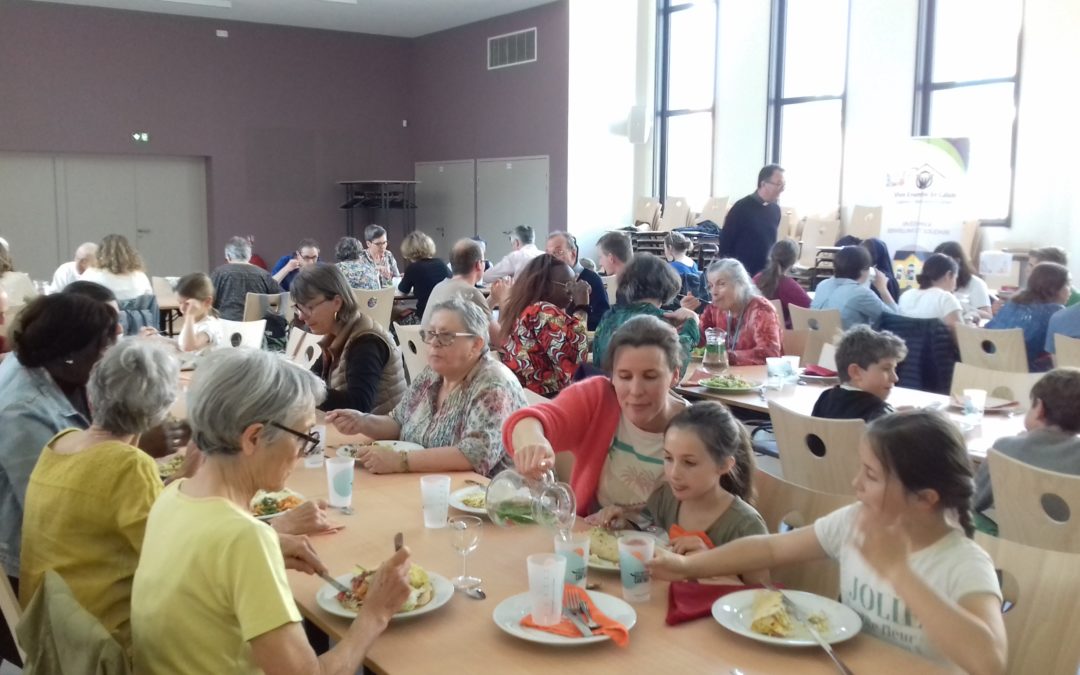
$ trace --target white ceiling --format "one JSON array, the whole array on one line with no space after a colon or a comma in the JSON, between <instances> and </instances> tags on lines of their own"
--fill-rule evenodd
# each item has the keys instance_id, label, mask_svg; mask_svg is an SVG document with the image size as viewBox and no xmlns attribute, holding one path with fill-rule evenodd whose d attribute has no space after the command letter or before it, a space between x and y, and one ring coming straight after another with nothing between
<instances>
[{"instance_id":1,"label":"white ceiling","mask_svg":"<svg viewBox=\"0 0 1080 675\"><path fill-rule=\"evenodd\" d=\"M544 4L553 0L184 0L37 0L67 4L282 25L406 37L415 37Z\"/></svg>"}]
</instances>

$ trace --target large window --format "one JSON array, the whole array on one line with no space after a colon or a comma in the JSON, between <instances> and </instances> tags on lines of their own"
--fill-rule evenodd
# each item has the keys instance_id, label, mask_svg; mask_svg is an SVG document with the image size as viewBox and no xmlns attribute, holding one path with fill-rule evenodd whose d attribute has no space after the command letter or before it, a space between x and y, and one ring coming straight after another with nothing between
<instances>
[{"instance_id":1,"label":"large window","mask_svg":"<svg viewBox=\"0 0 1080 675\"><path fill-rule=\"evenodd\" d=\"M1018 75L1022 29L1022 0L921 0L919 45L913 134L945 137L964 137L971 140L966 199L976 216L985 223L1008 224L1011 215L1015 143L1016 107L1019 85Z\"/></svg>"},{"instance_id":2,"label":"large window","mask_svg":"<svg viewBox=\"0 0 1080 675\"><path fill-rule=\"evenodd\" d=\"M715 0L699 0L692 2L677 0L660 0L658 28L658 98L656 128L656 161L657 195L664 199L670 196L687 198L692 209L700 209L711 194L713 167L713 122L715 87L717 10Z\"/></svg>"},{"instance_id":3,"label":"large window","mask_svg":"<svg viewBox=\"0 0 1080 675\"><path fill-rule=\"evenodd\" d=\"M843 124L846 86L849 0L774 0L772 20L768 149L769 161L781 164L785 169L786 191L780 200L805 215L834 214L840 202L843 143Z\"/></svg>"}]
</instances>

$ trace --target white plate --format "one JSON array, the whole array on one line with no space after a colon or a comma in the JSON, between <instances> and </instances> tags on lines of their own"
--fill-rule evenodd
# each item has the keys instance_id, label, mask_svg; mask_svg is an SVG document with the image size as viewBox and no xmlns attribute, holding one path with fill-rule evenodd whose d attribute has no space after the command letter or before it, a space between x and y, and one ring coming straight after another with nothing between
<instances>
[{"instance_id":1,"label":"white plate","mask_svg":"<svg viewBox=\"0 0 1080 675\"><path fill-rule=\"evenodd\" d=\"M840 382L838 376L820 376L801 374L798 379L805 382L808 384L831 384Z\"/></svg>"},{"instance_id":2,"label":"white plate","mask_svg":"<svg viewBox=\"0 0 1080 675\"><path fill-rule=\"evenodd\" d=\"M404 612L399 612L393 615L393 619L402 619L414 617L431 612L446 604L454 594L454 586L449 580L438 574L429 571L428 575L433 587L433 596L430 602L418 608ZM351 619L357 617L357 612L346 608L339 603L336 598L338 591L328 584L323 584L316 593L316 599L318 606L333 615ZM335 580L349 588L353 574L335 576Z\"/></svg>"},{"instance_id":3,"label":"white plate","mask_svg":"<svg viewBox=\"0 0 1080 675\"><path fill-rule=\"evenodd\" d=\"M761 589L750 589L729 594L718 599L712 606L712 614L716 621L731 631L761 642L784 646L817 646L818 644L808 632L783 638L764 635L751 630L754 597L757 593L768 592ZM822 632L822 638L831 645L854 637L862 628L861 618L856 612L836 601L810 593L796 590L783 591L790 600L808 615L820 612L825 615L828 623L828 631Z\"/></svg>"},{"instance_id":4,"label":"white plate","mask_svg":"<svg viewBox=\"0 0 1080 675\"><path fill-rule=\"evenodd\" d=\"M538 629L522 627L521 620L532 611L528 592L506 598L493 610L492 619L500 629L513 636L527 641L556 646L577 646L610 640L609 636L599 633L591 637L579 637L573 638L554 634ZM605 615L622 624L629 630L636 624L637 614L631 605L619 598L603 593L587 591L596 608Z\"/></svg>"},{"instance_id":5,"label":"white plate","mask_svg":"<svg viewBox=\"0 0 1080 675\"><path fill-rule=\"evenodd\" d=\"M670 549L670 543L667 533L661 532L644 532L626 529L628 530L620 530L615 532L617 538L623 535L648 534L656 540L656 545L661 548ZM619 563L605 560L598 557L590 551L590 555L587 565L588 568L600 571L620 571Z\"/></svg>"},{"instance_id":6,"label":"white plate","mask_svg":"<svg viewBox=\"0 0 1080 675\"><path fill-rule=\"evenodd\" d=\"M268 496L273 497L279 500L290 495L300 498L302 502L306 500L304 496L287 488L280 491L269 492L263 491L259 491L252 499L251 503L252 507L264 498ZM255 516L258 520L268 521L279 517L291 509L286 509L272 514Z\"/></svg>"},{"instance_id":7,"label":"white plate","mask_svg":"<svg viewBox=\"0 0 1080 675\"><path fill-rule=\"evenodd\" d=\"M475 494L485 494L487 489L477 486L470 486L458 490L451 493L449 497L449 504L456 509L468 513L480 515L487 515L487 508L477 508L466 505L462 500L466 497Z\"/></svg>"},{"instance_id":8,"label":"white plate","mask_svg":"<svg viewBox=\"0 0 1080 675\"><path fill-rule=\"evenodd\" d=\"M396 451L411 451L425 449L421 445L409 442L393 440L380 440L367 445L376 445L388 447ZM355 450L363 447L367 447L366 445L348 444L337 448L335 454L339 457L355 459L355 454L350 454L349 449L351 448Z\"/></svg>"}]
</instances>

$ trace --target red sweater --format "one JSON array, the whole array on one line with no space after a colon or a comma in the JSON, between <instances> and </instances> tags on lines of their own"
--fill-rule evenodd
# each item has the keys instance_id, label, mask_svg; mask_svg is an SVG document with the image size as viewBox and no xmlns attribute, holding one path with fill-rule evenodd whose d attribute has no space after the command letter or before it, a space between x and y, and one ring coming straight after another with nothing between
<instances>
[{"instance_id":1,"label":"red sweater","mask_svg":"<svg viewBox=\"0 0 1080 675\"><path fill-rule=\"evenodd\" d=\"M595 501L602 470L622 413L610 380L606 377L593 377L574 384L561 391L554 400L522 409L510 415L503 427L503 443L509 454L514 455L511 430L522 418L531 417L540 421L545 435L555 452L570 452L575 456L575 461L570 483L576 497L578 515L585 516Z\"/></svg>"},{"instance_id":2,"label":"red sweater","mask_svg":"<svg viewBox=\"0 0 1080 675\"><path fill-rule=\"evenodd\" d=\"M740 331L734 347L728 351L729 364L735 366L748 365L764 365L767 357L782 356L782 333L775 310L771 303L763 297L758 296L751 299L745 311L744 325ZM719 310L711 302L702 314L701 325L701 345L705 344L706 328L715 327L730 332L727 320L727 313Z\"/></svg>"}]
</instances>

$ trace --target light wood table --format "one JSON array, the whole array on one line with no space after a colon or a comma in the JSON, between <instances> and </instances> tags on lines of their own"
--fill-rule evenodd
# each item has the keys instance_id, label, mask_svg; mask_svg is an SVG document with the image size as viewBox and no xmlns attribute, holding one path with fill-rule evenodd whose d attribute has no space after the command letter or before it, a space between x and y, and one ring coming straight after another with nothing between
<instances>
[{"instance_id":1,"label":"light wood table","mask_svg":"<svg viewBox=\"0 0 1080 675\"><path fill-rule=\"evenodd\" d=\"M677 392L689 398L715 400L732 406L767 414L769 403L774 401L804 415L810 415L818 398L824 390L833 385L807 384L787 385L780 389L767 389L763 397L757 391L739 394L722 393L699 386L688 384L685 379L683 384L676 388ZM981 461L996 440L1009 436L1014 436L1024 431L1024 416L1020 414L1011 415L996 413L985 414L979 425L965 433L969 453L974 460ZM964 421L964 417L959 411L949 408L950 397L908 388L895 387L887 401L895 408L913 407L922 408L938 404L948 416L959 425ZM729 373L754 383L764 383L767 379L766 366L737 366L729 369Z\"/></svg>"},{"instance_id":2,"label":"light wood table","mask_svg":"<svg viewBox=\"0 0 1080 675\"><path fill-rule=\"evenodd\" d=\"M443 608L411 620L395 621L369 652L367 666L375 672L393 675L428 675L439 672L484 673L644 673L648 672L727 673L735 667L747 675L771 673L830 674L837 672L824 653L815 648L774 648L731 633L708 617L674 627L666 626L667 583L654 582L651 602L634 606L639 616L626 649L608 642L574 648L549 647L520 640L501 631L492 620L492 611L504 598L527 591L526 555L553 550L552 531L536 526L501 529L485 519L478 549L468 557L469 573L481 577L488 597L481 602L457 593ZM418 474L373 475L358 470L354 485L353 516L331 515L346 528L336 534L315 536L310 540L333 575L348 573L356 563L372 567L391 554L394 532L402 531L416 563L449 579L460 573L461 558L451 547L448 531L423 528ZM837 652L856 673L907 672L928 674L948 672L920 658L867 635L860 635L835 647ZM330 615L316 605L315 593L324 584L319 578L289 571L289 581L302 614L331 637L338 640L349 625L348 620ZM307 469L299 462L287 485L310 498L327 497L325 469ZM622 597L618 574L589 570L589 580L601 582L601 592ZM452 474L452 490L464 487L466 478L481 478L471 473Z\"/></svg>"}]
</instances>

